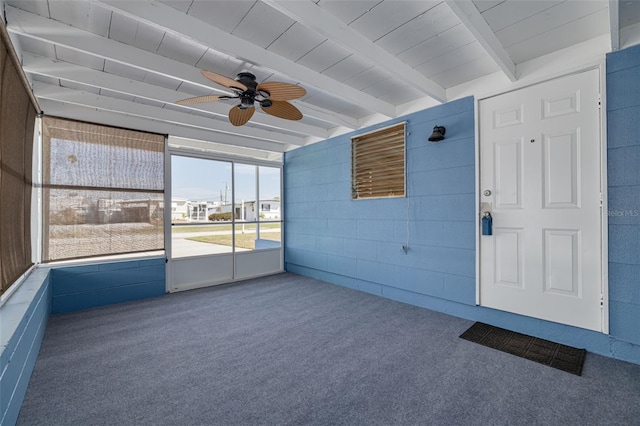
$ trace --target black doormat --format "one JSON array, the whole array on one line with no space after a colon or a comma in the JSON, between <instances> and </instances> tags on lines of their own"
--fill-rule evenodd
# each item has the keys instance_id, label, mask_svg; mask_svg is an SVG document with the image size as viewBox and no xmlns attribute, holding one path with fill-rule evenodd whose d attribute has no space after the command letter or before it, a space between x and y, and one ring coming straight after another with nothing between
<instances>
[{"instance_id":1,"label":"black doormat","mask_svg":"<svg viewBox=\"0 0 640 426\"><path fill-rule=\"evenodd\" d=\"M586 350L571 347L496 327L482 323L477 322L459 336L460 338L546 365L580 376L582 371Z\"/></svg>"}]
</instances>

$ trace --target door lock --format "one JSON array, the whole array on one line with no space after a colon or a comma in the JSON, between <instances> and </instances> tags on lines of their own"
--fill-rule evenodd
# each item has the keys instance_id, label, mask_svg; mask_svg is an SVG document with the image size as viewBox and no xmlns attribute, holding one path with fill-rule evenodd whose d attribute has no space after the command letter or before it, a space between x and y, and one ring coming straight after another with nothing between
<instances>
[{"instance_id":1,"label":"door lock","mask_svg":"<svg viewBox=\"0 0 640 426\"><path fill-rule=\"evenodd\" d=\"M490 196L492 192L489 190L485 190L483 193L484 196Z\"/></svg>"}]
</instances>

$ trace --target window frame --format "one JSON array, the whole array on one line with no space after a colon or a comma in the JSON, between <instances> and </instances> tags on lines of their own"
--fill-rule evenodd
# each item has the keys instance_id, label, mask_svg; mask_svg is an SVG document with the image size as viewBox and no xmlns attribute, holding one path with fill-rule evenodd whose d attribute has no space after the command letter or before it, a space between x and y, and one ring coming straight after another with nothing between
<instances>
[{"instance_id":1,"label":"window frame","mask_svg":"<svg viewBox=\"0 0 640 426\"><path fill-rule=\"evenodd\" d=\"M386 199L399 198L407 198L407 192L407 121L401 121L390 125L361 134L350 137L351 161L351 200L357 200ZM358 190L359 183L357 180L358 171L357 156L380 154L380 146L374 146L371 152L366 152L362 154L363 148L360 146L360 152L356 153L357 148L356 144L360 142L371 142L371 140L362 141L363 138L372 139L377 137L384 138L387 133L394 133L396 128L398 132L402 128L402 161L402 193L397 195L393 194L387 195L382 195L376 194L372 195L360 194ZM376 179L380 178L380 174L374 178ZM390 138L393 136L386 136ZM396 159L393 161L400 161Z\"/></svg>"}]
</instances>

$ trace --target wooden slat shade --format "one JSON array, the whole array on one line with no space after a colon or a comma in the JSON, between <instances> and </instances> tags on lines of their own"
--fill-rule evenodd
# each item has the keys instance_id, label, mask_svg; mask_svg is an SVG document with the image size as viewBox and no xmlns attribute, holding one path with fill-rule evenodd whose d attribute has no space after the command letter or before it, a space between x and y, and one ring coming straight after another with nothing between
<instances>
[{"instance_id":1,"label":"wooden slat shade","mask_svg":"<svg viewBox=\"0 0 640 426\"><path fill-rule=\"evenodd\" d=\"M391 197L405 197L405 122L374 132L352 138L352 199Z\"/></svg>"}]
</instances>

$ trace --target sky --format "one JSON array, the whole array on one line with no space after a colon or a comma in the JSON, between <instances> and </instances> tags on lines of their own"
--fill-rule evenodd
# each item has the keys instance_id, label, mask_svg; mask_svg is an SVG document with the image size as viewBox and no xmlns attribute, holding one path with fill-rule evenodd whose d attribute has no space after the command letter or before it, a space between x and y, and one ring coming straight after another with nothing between
<instances>
[{"instance_id":1,"label":"sky","mask_svg":"<svg viewBox=\"0 0 640 426\"><path fill-rule=\"evenodd\" d=\"M193 201L220 201L225 198L225 186L226 188L226 200L231 203L232 195L232 163L228 162L179 156L173 155L171 159L172 198L184 198ZM236 202L255 200L256 166L235 163ZM259 166L260 182L260 199L265 200L280 196L280 169L268 167Z\"/></svg>"}]
</instances>

